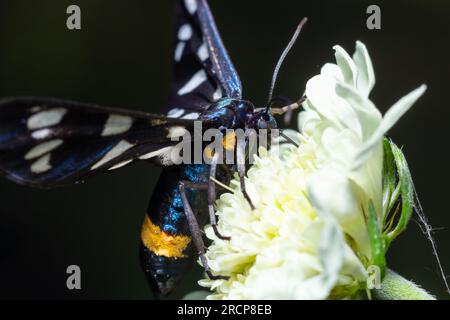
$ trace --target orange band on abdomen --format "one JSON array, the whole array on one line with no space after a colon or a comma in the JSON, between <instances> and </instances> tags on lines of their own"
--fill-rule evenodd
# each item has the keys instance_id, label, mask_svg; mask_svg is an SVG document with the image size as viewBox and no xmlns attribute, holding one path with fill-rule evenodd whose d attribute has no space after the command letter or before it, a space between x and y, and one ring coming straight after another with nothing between
<instances>
[{"instance_id":1,"label":"orange band on abdomen","mask_svg":"<svg viewBox=\"0 0 450 320\"><path fill-rule=\"evenodd\" d=\"M144 221L141 233L141 239L146 248L153 252L155 254L159 256L163 256L173 258L179 258L186 257L183 253L184 249L188 246L192 239L188 236L182 235L172 235L165 232L158 226L152 223L152 222L146 214Z\"/></svg>"}]
</instances>

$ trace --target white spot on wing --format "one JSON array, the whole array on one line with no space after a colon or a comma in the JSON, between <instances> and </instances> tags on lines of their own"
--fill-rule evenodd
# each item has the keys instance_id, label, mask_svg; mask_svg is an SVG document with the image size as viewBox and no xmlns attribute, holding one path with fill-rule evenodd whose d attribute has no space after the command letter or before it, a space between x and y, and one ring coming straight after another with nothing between
<instances>
[{"instance_id":1,"label":"white spot on wing","mask_svg":"<svg viewBox=\"0 0 450 320\"><path fill-rule=\"evenodd\" d=\"M91 168L91 170L93 170L99 167L122 154L127 150L134 146L134 145L124 140L121 140L108 152L105 155L101 160L94 164Z\"/></svg>"},{"instance_id":2,"label":"white spot on wing","mask_svg":"<svg viewBox=\"0 0 450 320\"><path fill-rule=\"evenodd\" d=\"M33 115L28 119L27 123L28 129L32 130L46 127L58 124L66 113L68 109L62 108L56 108L48 110L41 111Z\"/></svg>"},{"instance_id":3,"label":"white spot on wing","mask_svg":"<svg viewBox=\"0 0 450 320\"><path fill-rule=\"evenodd\" d=\"M129 160L123 161L119 163L108 169L109 170L114 170L122 167L133 161L133 159L131 159Z\"/></svg>"},{"instance_id":4,"label":"white spot on wing","mask_svg":"<svg viewBox=\"0 0 450 320\"><path fill-rule=\"evenodd\" d=\"M127 131L131 128L133 121L131 117L120 115L115 114L111 114L108 118L105 124L103 131L101 135L104 136L114 135L126 132Z\"/></svg>"},{"instance_id":5,"label":"white spot on wing","mask_svg":"<svg viewBox=\"0 0 450 320\"><path fill-rule=\"evenodd\" d=\"M189 119L193 120L198 119L199 115L199 113L195 112L191 112L193 113L189 113L181 117L181 119Z\"/></svg>"},{"instance_id":6,"label":"white spot on wing","mask_svg":"<svg viewBox=\"0 0 450 320\"><path fill-rule=\"evenodd\" d=\"M40 111L45 107L41 106L32 106L34 107L30 108L30 112L34 113Z\"/></svg>"},{"instance_id":7,"label":"white spot on wing","mask_svg":"<svg viewBox=\"0 0 450 320\"><path fill-rule=\"evenodd\" d=\"M138 158L144 160L152 158L156 156L160 156L164 154L170 154L172 147L170 146L168 146L155 151L153 151L149 153L143 155Z\"/></svg>"},{"instance_id":8,"label":"white spot on wing","mask_svg":"<svg viewBox=\"0 0 450 320\"><path fill-rule=\"evenodd\" d=\"M184 41L185 41L189 40L192 36L192 29L190 25L188 24L183 24L180 28L178 32L178 39Z\"/></svg>"},{"instance_id":9,"label":"white spot on wing","mask_svg":"<svg viewBox=\"0 0 450 320\"><path fill-rule=\"evenodd\" d=\"M50 154L46 154L34 162L30 167L31 172L36 173L42 173L51 169L50 160Z\"/></svg>"},{"instance_id":10,"label":"white spot on wing","mask_svg":"<svg viewBox=\"0 0 450 320\"><path fill-rule=\"evenodd\" d=\"M205 43L204 43L198 48L197 53L198 56L201 61L204 61L209 58L209 54Z\"/></svg>"},{"instance_id":11,"label":"white spot on wing","mask_svg":"<svg viewBox=\"0 0 450 320\"><path fill-rule=\"evenodd\" d=\"M174 58L176 62L179 62L181 59L185 45L185 42L179 42L176 47L175 52Z\"/></svg>"},{"instance_id":12,"label":"white spot on wing","mask_svg":"<svg viewBox=\"0 0 450 320\"><path fill-rule=\"evenodd\" d=\"M184 110L180 108L175 108L171 109L167 114L167 117L170 118L178 118L184 114Z\"/></svg>"},{"instance_id":13,"label":"white spot on wing","mask_svg":"<svg viewBox=\"0 0 450 320\"><path fill-rule=\"evenodd\" d=\"M196 0L185 0L185 5L187 9L190 14L194 14L196 12L197 8L197 4Z\"/></svg>"},{"instance_id":14,"label":"white spot on wing","mask_svg":"<svg viewBox=\"0 0 450 320\"><path fill-rule=\"evenodd\" d=\"M42 129L40 129L32 132L31 135L34 139L43 139L47 137L51 134L52 131L50 129L46 128Z\"/></svg>"},{"instance_id":15,"label":"white spot on wing","mask_svg":"<svg viewBox=\"0 0 450 320\"><path fill-rule=\"evenodd\" d=\"M221 97L222 99L222 91L220 87L219 85L213 95L213 100L215 101L220 99Z\"/></svg>"},{"instance_id":16,"label":"white spot on wing","mask_svg":"<svg viewBox=\"0 0 450 320\"><path fill-rule=\"evenodd\" d=\"M183 95L188 93L195 89L205 81L206 81L207 77L205 71L202 69L193 75L193 77L178 91L178 95Z\"/></svg>"},{"instance_id":17,"label":"white spot on wing","mask_svg":"<svg viewBox=\"0 0 450 320\"><path fill-rule=\"evenodd\" d=\"M56 148L62 144L63 144L63 140L59 139L54 139L56 140L52 140L41 143L34 147L30 150L27 153L24 158L27 160L33 159L41 156Z\"/></svg>"},{"instance_id":18,"label":"white spot on wing","mask_svg":"<svg viewBox=\"0 0 450 320\"><path fill-rule=\"evenodd\" d=\"M173 139L178 138L184 135L187 131L184 127L180 126L173 126L168 129L168 133L167 138L169 138Z\"/></svg>"},{"instance_id":19,"label":"white spot on wing","mask_svg":"<svg viewBox=\"0 0 450 320\"><path fill-rule=\"evenodd\" d=\"M159 160L161 164L165 166L168 165L174 164L174 162L172 158L172 151L167 151L169 152L163 153L160 155L159 156Z\"/></svg>"}]
</instances>

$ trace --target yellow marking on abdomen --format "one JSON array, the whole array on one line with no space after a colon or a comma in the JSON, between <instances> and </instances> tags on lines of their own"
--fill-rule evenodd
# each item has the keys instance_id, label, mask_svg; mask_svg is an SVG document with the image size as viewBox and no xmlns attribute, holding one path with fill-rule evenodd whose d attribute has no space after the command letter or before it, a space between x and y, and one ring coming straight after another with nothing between
<instances>
[{"instance_id":1,"label":"yellow marking on abdomen","mask_svg":"<svg viewBox=\"0 0 450 320\"><path fill-rule=\"evenodd\" d=\"M171 258L178 258L187 257L183 253L184 250L192 240L189 236L181 235L171 235L165 232L158 226L152 223L152 222L146 214L144 221L141 232L141 239L146 248L154 253L159 256L163 256Z\"/></svg>"},{"instance_id":2,"label":"yellow marking on abdomen","mask_svg":"<svg viewBox=\"0 0 450 320\"><path fill-rule=\"evenodd\" d=\"M225 134L225 135L222 139L222 145L226 152L227 151L232 151L235 149L237 136L234 132L232 132ZM204 154L208 159L212 159L215 154L215 150L209 146L207 146L204 150Z\"/></svg>"},{"instance_id":3,"label":"yellow marking on abdomen","mask_svg":"<svg viewBox=\"0 0 450 320\"><path fill-rule=\"evenodd\" d=\"M222 143L225 149L229 151L234 150L236 143L236 134L233 132L229 132L231 133L227 133L224 137Z\"/></svg>"}]
</instances>

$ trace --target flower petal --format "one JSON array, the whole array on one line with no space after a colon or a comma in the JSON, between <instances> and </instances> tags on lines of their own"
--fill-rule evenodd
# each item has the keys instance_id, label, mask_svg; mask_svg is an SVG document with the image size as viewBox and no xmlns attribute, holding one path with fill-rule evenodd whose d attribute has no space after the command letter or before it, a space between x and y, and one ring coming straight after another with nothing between
<instances>
[{"instance_id":1,"label":"flower petal","mask_svg":"<svg viewBox=\"0 0 450 320\"><path fill-rule=\"evenodd\" d=\"M356 86L357 73L357 69L355 64L352 59L348 54L341 46L337 45L336 44L333 48L335 51L335 55L337 64L340 68L343 75L344 81L349 85Z\"/></svg>"},{"instance_id":2,"label":"flower petal","mask_svg":"<svg viewBox=\"0 0 450 320\"><path fill-rule=\"evenodd\" d=\"M372 63L366 47L362 42L356 40L356 48L355 52L353 56L353 61L355 62L358 72L356 83L357 85L358 91L362 92L367 98L375 84L375 76Z\"/></svg>"},{"instance_id":3,"label":"flower petal","mask_svg":"<svg viewBox=\"0 0 450 320\"><path fill-rule=\"evenodd\" d=\"M335 64L331 63L327 63L321 68L321 72L319 72L323 75L328 76L335 78L338 81L344 81L344 78L340 68Z\"/></svg>"},{"instance_id":4,"label":"flower petal","mask_svg":"<svg viewBox=\"0 0 450 320\"><path fill-rule=\"evenodd\" d=\"M349 102L352 106L361 124L362 130L362 139L364 140L368 139L377 128L379 126L382 119L382 116L380 112L371 101L362 95L357 90L352 87L342 83L336 83L336 93L342 98Z\"/></svg>"},{"instance_id":5,"label":"flower petal","mask_svg":"<svg viewBox=\"0 0 450 320\"><path fill-rule=\"evenodd\" d=\"M353 165L352 170L357 170L370 156L373 149L380 144L384 135L412 106L423 94L426 90L426 85L424 84L419 87L400 99L386 112L380 125L370 138L366 142L359 151L356 156Z\"/></svg>"},{"instance_id":6,"label":"flower petal","mask_svg":"<svg viewBox=\"0 0 450 320\"><path fill-rule=\"evenodd\" d=\"M340 221L345 220L356 211L355 203L356 203L352 188L347 177L338 170L336 170L332 167L325 167L311 175L308 180L308 193L312 203L319 213L324 212L333 216Z\"/></svg>"},{"instance_id":7,"label":"flower petal","mask_svg":"<svg viewBox=\"0 0 450 320\"><path fill-rule=\"evenodd\" d=\"M183 297L183 300L205 300L210 293L208 291L200 290L196 290L198 291L194 291L187 294Z\"/></svg>"}]
</instances>

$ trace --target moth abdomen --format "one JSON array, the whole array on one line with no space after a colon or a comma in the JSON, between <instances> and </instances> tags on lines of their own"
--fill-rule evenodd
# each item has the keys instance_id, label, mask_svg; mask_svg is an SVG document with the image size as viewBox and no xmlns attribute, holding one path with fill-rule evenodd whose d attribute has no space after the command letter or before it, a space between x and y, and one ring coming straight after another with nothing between
<instances>
[{"instance_id":1,"label":"moth abdomen","mask_svg":"<svg viewBox=\"0 0 450 320\"><path fill-rule=\"evenodd\" d=\"M182 278L190 269L194 260L197 257L182 202L179 187L180 181L202 182L207 181L208 165L182 165L164 168L151 199L146 213L141 231L141 264L151 287L156 296L165 296L171 292ZM197 216L205 216L204 210L206 199L206 192L197 190L188 190L188 195L190 202L197 212Z\"/></svg>"}]
</instances>

